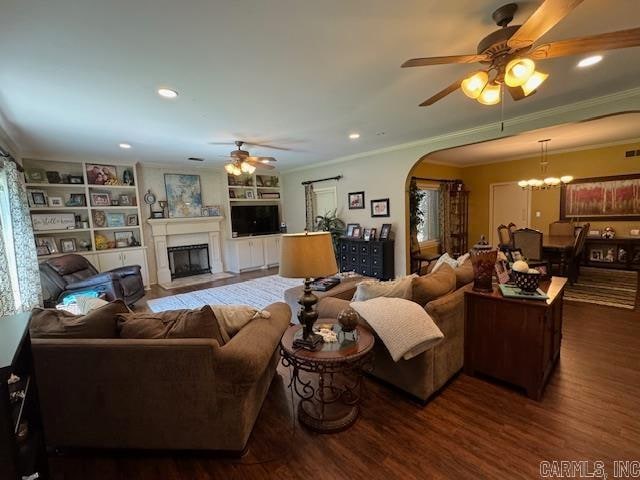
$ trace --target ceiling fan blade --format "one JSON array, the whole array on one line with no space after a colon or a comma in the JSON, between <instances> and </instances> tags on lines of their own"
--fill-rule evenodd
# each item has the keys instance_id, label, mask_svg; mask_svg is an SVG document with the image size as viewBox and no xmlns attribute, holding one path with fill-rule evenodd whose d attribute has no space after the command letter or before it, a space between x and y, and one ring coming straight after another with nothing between
<instances>
[{"instance_id":1,"label":"ceiling fan blade","mask_svg":"<svg viewBox=\"0 0 640 480\"><path fill-rule=\"evenodd\" d=\"M444 56L436 57L416 58L408 60L401 65L401 68L423 66L446 64L464 64L484 61L488 61L489 57L486 55L458 55L454 56Z\"/></svg>"},{"instance_id":2,"label":"ceiling fan blade","mask_svg":"<svg viewBox=\"0 0 640 480\"><path fill-rule=\"evenodd\" d=\"M245 161L247 161L259 163L268 163L277 162L277 160L273 157L254 156L250 156L245 158Z\"/></svg>"},{"instance_id":3,"label":"ceiling fan blade","mask_svg":"<svg viewBox=\"0 0 640 480\"><path fill-rule=\"evenodd\" d=\"M536 60L581 54L600 51L640 46L640 28L634 28L632 29L624 30L571 39L563 40L540 45L526 55Z\"/></svg>"},{"instance_id":4,"label":"ceiling fan blade","mask_svg":"<svg viewBox=\"0 0 640 480\"><path fill-rule=\"evenodd\" d=\"M283 151L289 151L292 149L291 148L272 145L259 143L249 142L244 142L245 145L250 146L264 148Z\"/></svg>"},{"instance_id":5,"label":"ceiling fan blade","mask_svg":"<svg viewBox=\"0 0 640 480\"><path fill-rule=\"evenodd\" d=\"M463 78L456 81L451 84L444 89L434 95L420 104L420 106L429 106L440 100L458 89L461 85L462 80L467 77L463 77Z\"/></svg>"},{"instance_id":6,"label":"ceiling fan blade","mask_svg":"<svg viewBox=\"0 0 640 480\"><path fill-rule=\"evenodd\" d=\"M250 160L248 160L245 162L259 169L275 169L275 166L272 164L267 164Z\"/></svg>"},{"instance_id":7,"label":"ceiling fan blade","mask_svg":"<svg viewBox=\"0 0 640 480\"><path fill-rule=\"evenodd\" d=\"M208 142L208 145L235 145L235 142Z\"/></svg>"},{"instance_id":8,"label":"ceiling fan blade","mask_svg":"<svg viewBox=\"0 0 640 480\"><path fill-rule=\"evenodd\" d=\"M558 23L580 4L584 0L545 0L535 12L527 19L507 42L508 46L514 50L525 48L530 46Z\"/></svg>"}]
</instances>

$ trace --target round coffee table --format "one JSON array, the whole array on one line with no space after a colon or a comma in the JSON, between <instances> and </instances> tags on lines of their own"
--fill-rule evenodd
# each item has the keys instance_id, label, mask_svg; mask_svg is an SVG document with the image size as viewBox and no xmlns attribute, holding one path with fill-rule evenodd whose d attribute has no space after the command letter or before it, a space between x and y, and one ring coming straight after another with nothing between
<instances>
[{"instance_id":1,"label":"round coffee table","mask_svg":"<svg viewBox=\"0 0 640 480\"><path fill-rule=\"evenodd\" d=\"M301 399L298 408L298 420L312 430L322 433L338 432L351 426L357 418L360 410L359 406L362 390L362 370L370 370L372 366L372 350L374 343L374 337L370 332L360 326L353 332L343 332L340 325L333 319L320 319L315 323L316 328L327 325L338 335L338 342L321 343L316 352L293 347L294 340L302 336L302 327L298 325L289 327L282 337L280 345L283 366L292 368L290 386Z\"/></svg>"}]
</instances>

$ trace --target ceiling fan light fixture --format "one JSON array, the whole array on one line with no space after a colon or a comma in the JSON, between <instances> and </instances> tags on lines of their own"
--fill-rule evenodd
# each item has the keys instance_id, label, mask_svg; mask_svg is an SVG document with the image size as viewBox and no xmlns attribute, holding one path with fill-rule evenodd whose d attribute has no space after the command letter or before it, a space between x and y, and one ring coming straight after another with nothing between
<instances>
[{"instance_id":1,"label":"ceiling fan light fixture","mask_svg":"<svg viewBox=\"0 0 640 480\"><path fill-rule=\"evenodd\" d=\"M535 69L535 64L532 59L524 58L515 58L508 63L506 67L504 79L506 84L511 87L516 87L524 85L534 73Z\"/></svg>"},{"instance_id":2,"label":"ceiling fan light fixture","mask_svg":"<svg viewBox=\"0 0 640 480\"><path fill-rule=\"evenodd\" d=\"M485 87L477 99L478 102L485 105L494 105L500 103L501 89L501 85L494 83L488 83Z\"/></svg>"},{"instance_id":3,"label":"ceiling fan light fixture","mask_svg":"<svg viewBox=\"0 0 640 480\"><path fill-rule=\"evenodd\" d=\"M481 94L488 82L488 73L485 71L478 71L473 74L469 77L465 79L461 82L461 88L464 94L470 98L477 99Z\"/></svg>"},{"instance_id":4,"label":"ceiling fan light fixture","mask_svg":"<svg viewBox=\"0 0 640 480\"><path fill-rule=\"evenodd\" d=\"M233 163L229 163L224 166L225 170L228 174L234 174L235 166Z\"/></svg>"},{"instance_id":5,"label":"ceiling fan light fixture","mask_svg":"<svg viewBox=\"0 0 640 480\"><path fill-rule=\"evenodd\" d=\"M250 167L251 167L248 163L244 162L241 162L240 167L241 171L244 173L250 173Z\"/></svg>"},{"instance_id":6,"label":"ceiling fan light fixture","mask_svg":"<svg viewBox=\"0 0 640 480\"><path fill-rule=\"evenodd\" d=\"M238 176L242 175L242 171L239 167L234 165L233 170L233 175Z\"/></svg>"},{"instance_id":7,"label":"ceiling fan light fixture","mask_svg":"<svg viewBox=\"0 0 640 480\"><path fill-rule=\"evenodd\" d=\"M548 78L549 74L544 73L539 71L535 71L529 78L521 87L526 97L531 94Z\"/></svg>"}]
</instances>

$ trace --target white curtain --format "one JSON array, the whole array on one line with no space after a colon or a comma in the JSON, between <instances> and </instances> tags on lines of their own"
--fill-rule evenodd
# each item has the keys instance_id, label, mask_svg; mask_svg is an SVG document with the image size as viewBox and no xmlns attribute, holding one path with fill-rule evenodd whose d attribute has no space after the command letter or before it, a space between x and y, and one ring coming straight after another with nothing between
<instances>
[{"instance_id":1,"label":"white curtain","mask_svg":"<svg viewBox=\"0 0 640 480\"><path fill-rule=\"evenodd\" d=\"M0 235L0 315L7 315L28 310L37 305L41 304L41 289L37 258L34 239L23 176L17 169L15 164L9 160L2 159L0 165L1 169L6 181L5 201L3 202L2 225L3 235ZM12 257L8 258L8 250L5 240L12 243L13 253Z\"/></svg>"}]
</instances>

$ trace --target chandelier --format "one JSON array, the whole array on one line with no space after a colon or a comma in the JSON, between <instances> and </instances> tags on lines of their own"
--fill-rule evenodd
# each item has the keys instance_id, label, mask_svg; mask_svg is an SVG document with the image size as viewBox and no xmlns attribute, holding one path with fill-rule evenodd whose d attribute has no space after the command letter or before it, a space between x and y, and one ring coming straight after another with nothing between
<instances>
[{"instance_id":1,"label":"chandelier","mask_svg":"<svg viewBox=\"0 0 640 480\"><path fill-rule=\"evenodd\" d=\"M551 139L545 139L537 141L540 143L540 163L542 179L534 178L526 180L520 180L518 184L522 189L541 190L557 187L561 185L570 183L573 179L573 176L569 175L564 175L560 177L546 176L548 164L548 143Z\"/></svg>"},{"instance_id":2,"label":"chandelier","mask_svg":"<svg viewBox=\"0 0 640 480\"><path fill-rule=\"evenodd\" d=\"M256 167L252 165L247 162L237 159L227 163L224 167L227 173L232 175L239 176L245 173L252 174L256 169Z\"/></svg>"},{"instance_id":3,"label":"chandelier","mask_svg":"<svg viewBox=\"0 0 640 480\"><path fill-rule=\"evenodd\" d=\"M461 82L461 88L464 94L470 98L475 99L480 103L486 105L494 105L500 103L504 88L508 88L516 99L526 97L534 93L541 84L547 79L549 75L536 70L534 61L528 58L515 58L508 62L505 68L503 64L492 68L488 71L482 70L476 72ZM495 70L494 78L490 80L489 75L490 70Z\"/></svg>"}]
</instances>

